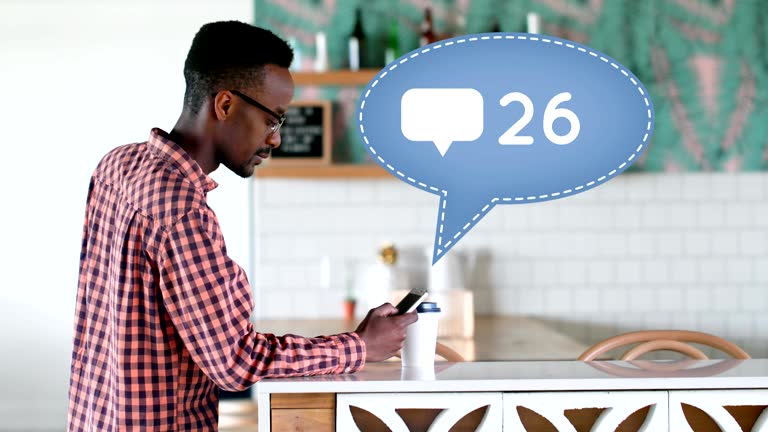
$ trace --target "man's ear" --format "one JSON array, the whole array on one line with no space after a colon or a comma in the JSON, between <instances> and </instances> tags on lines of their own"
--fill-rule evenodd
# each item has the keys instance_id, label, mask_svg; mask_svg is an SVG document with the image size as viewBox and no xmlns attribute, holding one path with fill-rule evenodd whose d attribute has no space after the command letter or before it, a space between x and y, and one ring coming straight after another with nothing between
<instances>
[{"instance_id":1,"label":"man's ear","mask_svg":"<svg viewBox=\"0 0 768 432\"><path fill-rule=\"evenodd\" d=\"M233 107L233 95L228 91L220 91L215 95L213 102L213 113L214 117L218 120L224 120L231 115Z\"/></svg>"}]
</instances>

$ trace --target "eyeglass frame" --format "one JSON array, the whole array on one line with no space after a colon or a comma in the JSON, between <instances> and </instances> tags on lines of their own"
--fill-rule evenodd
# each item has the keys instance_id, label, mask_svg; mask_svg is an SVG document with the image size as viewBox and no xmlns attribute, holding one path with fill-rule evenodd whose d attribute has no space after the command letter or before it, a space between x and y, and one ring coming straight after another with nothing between
<instances>
[{"instance_id":1,"label":"eyeglass frame","mask_svg":"<svg viewBox=\"0 0 768 432\"><path fill-rule=\"evenodd\" d=\"M265 112L276 119L278 121L275 126L272 126L272 130L270 130L269 136L276 134L280 129L288 116L285 114L280 115L270 109L252 98L248 96L237 90L228 90L232 93L239 97L247 103Z\"/></svg>"}]
</instances>

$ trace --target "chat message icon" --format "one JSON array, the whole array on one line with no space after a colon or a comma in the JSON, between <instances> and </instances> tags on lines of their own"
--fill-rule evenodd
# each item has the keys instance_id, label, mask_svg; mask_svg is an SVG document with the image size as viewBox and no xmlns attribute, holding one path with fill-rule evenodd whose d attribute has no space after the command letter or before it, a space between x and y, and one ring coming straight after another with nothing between
<instances>
[{"instance_id":1,"label":"chat message icon","mask_svg":"<svg viewBox=\"0 0 768 432\"><path fill-rule=\"evenodd\" d=\"M401 128L403 136L412 141L432 141L440 154L444 156L454 141L474 141L482 135L483 129L483 97L477 90L470 88L414 88L406 91L401 98Z\"/></svg>"},{"instance_id":2,"label":"chat message icon","mask_svg":"<svg viewBox=\"0 0 768 432\"><path fill-rule=\"evenodd\" d=\"M648 91L632 72L615 59L586 45L565 39L544 35L500 32L453 37L411 51L388 65L373 78L361 95L357 118L361 142L373 159L398 180L438 197L432 260L434 264L460 242L483 218L500 205L531 204L568 197L591 190L618 176L639 159L650 143L654 122L653 105Z\"/></svg>"}]
</instances>

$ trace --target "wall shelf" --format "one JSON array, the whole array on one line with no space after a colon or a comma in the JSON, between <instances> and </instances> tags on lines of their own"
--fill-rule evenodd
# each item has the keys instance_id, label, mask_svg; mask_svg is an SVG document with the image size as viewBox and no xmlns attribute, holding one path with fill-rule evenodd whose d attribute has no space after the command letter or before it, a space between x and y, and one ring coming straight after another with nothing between
<instances>
[{"instance_id":1,"label":"wall shelf","mask_svg":"<svg viewBox=\"0 0 768 432\"><path fill-rule=\"evenodd\" d=\"M266 165L257 169L254 175L258 178L324 178L328 179L355 178L386 178L391 176L383 168L376 164L354 164L332 163L328 165ZM324 72L291 72L295 86L365 86L379 73L380 69L364 69L359 71L343 70L335 70Z\"/></svg>"},{"instance_id":2,"label":"wall shelf","mask_svg":"<svg viewBox=\"0 0 768 432\"><path fill-rule=\"evenodd\" d=\"M377 69L366 69L358 71L342 70L336 70L324 72L291 72L295 86L327 86L331 85L346 86L363 86L368 84L376 75L381 70Z\"/></svg>"},{"instance_id":3,"label":"wall shelf","mask_svg":"<svg viewBox=\"0 0 768 432\"><path fill-rule=\"evenodd\" d=\"M376 164L328 164L330 165L295 166L265 166L256 169L254 175L258 178L325 178L329 179L336 178L391 178L390 174L386 172L384 168Z\"/></svg>"}]
</instances>

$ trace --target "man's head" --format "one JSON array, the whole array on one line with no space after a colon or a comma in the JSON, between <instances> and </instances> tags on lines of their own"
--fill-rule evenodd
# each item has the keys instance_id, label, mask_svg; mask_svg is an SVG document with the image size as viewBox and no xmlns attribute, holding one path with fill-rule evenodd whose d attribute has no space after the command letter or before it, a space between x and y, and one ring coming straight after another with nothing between
<instances>
[{"instance_id":1,"label":"man's head","mask_svg":"<svg viewBox=\"0 0 768 432\"><path fill-rule=\"evenodd\" d=\"M186 87L184 109L190 116L206 121L213 141L213 149L216 166L220 163L242 177L251 176L256 165L280 144L279 126L281 118L293 96L294 86L288 70L294 56L289 45L270 31L235 21L209 23L203 26L194 38L185 63L184 72Z\"/></svg>"}]
</instances>

